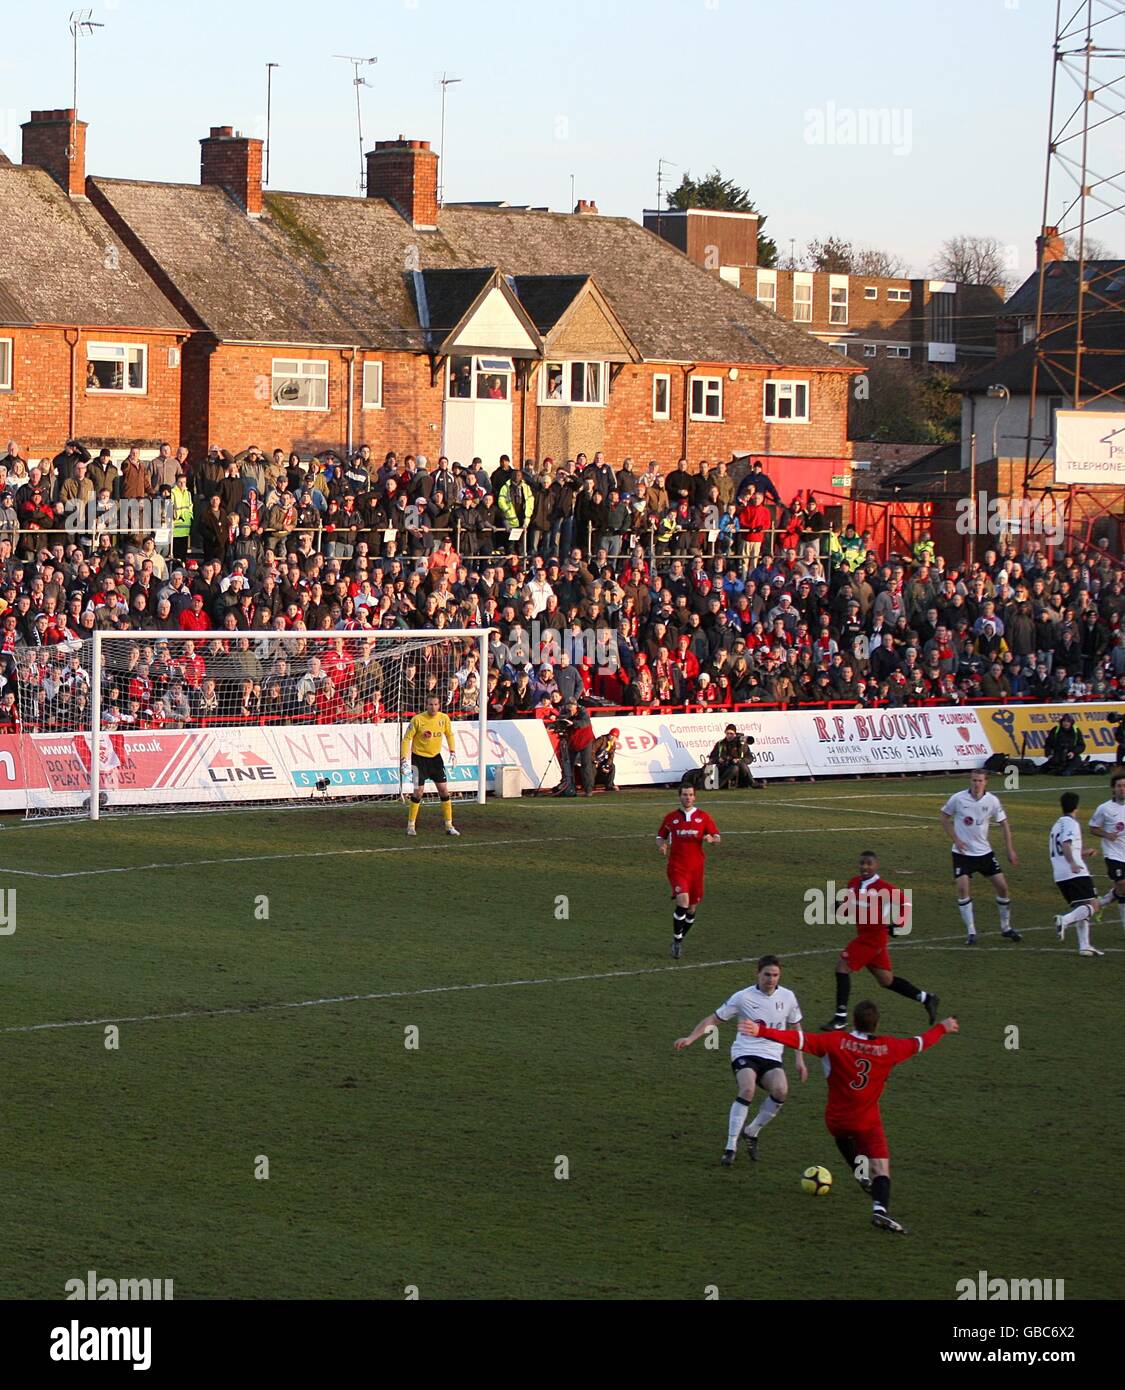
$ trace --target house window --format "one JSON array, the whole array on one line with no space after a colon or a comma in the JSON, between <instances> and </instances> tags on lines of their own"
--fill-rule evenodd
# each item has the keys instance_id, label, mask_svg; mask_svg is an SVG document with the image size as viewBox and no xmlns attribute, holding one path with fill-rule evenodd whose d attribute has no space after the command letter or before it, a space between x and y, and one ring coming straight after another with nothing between
<instances>
[{"instance_id":1,"label":"house window","mask_svg":"<svg viewBox=\"0 0 1125 1390\"><path fill-rule=\"evenodd\" d=\"M448 398L506 402L511 399L512 389L513 363L510 358L486 356L466 356L458 355L450 358L447 380Z\"/></svg>"},{"instance_id":2,"label":"house window","mask_svg":"<svg viewBox=\"0 0 1125 1390\"><path fill-rule=\"evenodd\" d=\"M328 375L329 365L327 361L291 359L272 359L272 408L283 410L312 410L323 411L328 409Z\"/></svg>"},{"instance_id":3,"label":"house window","mask_svg":"<svg viewBox=\"0 0 1125 1390\"><path fill-rule=\"evenodd\" d=\"M878 300L878 286L865 286L864 291L864 298L867 300Z\"/></svg>"},{"instance_id":4,"label":"house window","mask_svg":"<svg viewBox=\"0 0 1125 1390\"><path fill-rule=\"evenodd\" d=\"M476 361L476 400L505 401L510 400L513 367L510 359L500 358L478 357Z\"/></svg>"},{"instance_id":5,"label":"house window","mask_svg":"<svg viewBox=\"0 0 1125 1390\"><path fill-rule=\"evenodd\" d=\"M803 381L771 381L764 383L764 417L765 421L808 422L808 383Z\"/></svg>"},{"instance_id":6,"label":"house window","mask_svg":"<svg viewBox=\"0 0 1125 1390\"><path fill-rule=\"evenodd\" d=\"M670 420L670 387L671 379L669 374L658 374L653 376L653 403L652 412L654 420Z\"/></svg>"},{"instance_id":7,"label":"house window","mask_svg":"<svg viewBox=\"0 0 1125 1390\"><path fill-rule=\"evenodd\" d=\"M720 377L692 377L691 382L691 393L690 416L691 420L714 421L722 419L723 383Z\"/></svg>"},{"instance_id":8,"label":"house window","mask_svg":"<svg viewBox=\"0 0 1125 1390\"><path fill-rule=\"evenodd\" d=\"M777 282L776 271L767 271L759 270L757 278L757 286L756 295L757 301L772 311L776 311L777 297Z\"/></svg>"},{"instance_id":9,"label":"house window","mask_svg":"<svg viewBox=\"0 0 1125 1390\"><path fill-rule=\"evenodd\" d=\"M830 349L836 351L846 357L848 354L848 345L844 342L835 342L827 345Z\"/></svg>"},{"instance_id":10,"label":"house window","mask_svg":"<svg viewBox=\"0 0 1125 1390\"><path fill-rule=\"evenodd\" d=\"M887 293L887 297L889 301L902 302L911 302L911 290L899 288L888 288Z\"/></svg>"},{"instance_id":11,"label":"house window","mask_svg":"<svg viewBox=\"0 0 1125 1390\"><path fill-rule=\"evenodd\" d=\"M877 344L867 343L864 346L864 356L868 358L873 358L877 357L878 349Z\"/></svg>"},{"instance_id":12,"label":"house window","mask_svg":"<svg viewBox=\"0 0 1125 1390\"><path fill-rule=\"evenodd\" d=\"M797 322L812 322L813 283L811 274L795 273L793 281L793 319Z\"/></svg>"},{"instance_id":13,"label":"house window","mask_svg":"<svg viewBox=\"0 0 1125 1390\"><path fill-rule=\"evenodd\" d=\"M608 371L605 363L598 361L547 361L540 373L540 405L601 407L605 405L608 380Z\"/></svg>"},{"instance_id":14,"label":"house window","mask_svg":"<svg viewBox=\"0 0 1125 1390\"><path fill-rule=\"evenodd\" d=\"M898 345L888 345L886 349L887 356L891 358L896 358L909 359L911 356L911 347L908 345L904 346Z\"/></svg>"},{"instance_id":15,"label":"house window","mask_svg":"<svg viewBox=\"0 0 1125 1390\"><path fill-rule=\"evenodd\" d=\"M12 359L13 339L0 339L0 390L12 390Z\"/></svg>"},{"instance_id":16,"label":"house window","mask_svg":"<svg viewBox=\"0 0 1125 1390\"><path fill-rule=\"evenodd\" d=\"M830 301L829 322L835 325L846 325L848 321L848 277L832 275L830 279L829 288Z\"/></svg>"},{"instance_id":17,"label":"house window","mask_svg":"<svg viewBox=\"0 0 1125 1390\"><path fill-rule=\"evenodd\" d=\"M363 367L362 390L362 409L382 409L383 367L382 362L364 362Z\"/></svg>"},{"instance_id":18,"label":"house window","mask_svg":"<svg viewBox=\"0 0 1125 1390\"><path fill-rule=\"evenodd\" d=\"M87 347L86 390L90 392L110 391L140 394L147 391L147 349L142 345L89 343Z\"/></svg>"}]
</instances>

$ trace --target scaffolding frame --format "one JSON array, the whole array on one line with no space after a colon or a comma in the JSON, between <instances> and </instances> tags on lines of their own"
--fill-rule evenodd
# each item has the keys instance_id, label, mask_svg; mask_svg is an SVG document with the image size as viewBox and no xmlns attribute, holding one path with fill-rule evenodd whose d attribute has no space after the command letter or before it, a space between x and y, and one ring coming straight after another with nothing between
<instances>
[{"instance_id":1,"label":"scaffolding frame","mask_svg":"<svg viewBox=\"0 0 1125 1390\"><path fill-rule=\"evenodd\" d=\"M1053 467L1049 446L1036 451L1035 423L1040 393L1063 396L1074 410L1095 404L1098 400L1125 395L1125 346L1113 346L1104 332L1090 337L1091 325L1102 326L1110 314L1125 317L1125 294L1112 295L1117 271L1087 272L1087 234L1090 228L1120 238L1125 231L1125 168L1116 167L1125 146L1125 0L1056 0L1056 8L1041 238L1037 256L1038 284L1035 339L1023 464L1023 494L1028 496L1040 475ZM1044 314L1045 288L1051 262L1045 254L1048 225L1061 237L1078 236L1077 291L1073 312ZM1051 216L1052 201L1062 198L1062 213ZM1068 99L1069 83L1077 91Z\"/></svg>"}]
</instances>

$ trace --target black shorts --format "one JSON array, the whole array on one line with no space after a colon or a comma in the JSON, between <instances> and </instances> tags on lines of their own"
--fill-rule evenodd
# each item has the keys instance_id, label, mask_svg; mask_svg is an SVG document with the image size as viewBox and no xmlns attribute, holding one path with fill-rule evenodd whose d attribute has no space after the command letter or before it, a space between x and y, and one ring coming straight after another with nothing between
<instances>
[{"instance_id":1,"label":"black shorts","mask_svg":"<svg viewBox=\"0 0 1125 1390\"><path fill-rule=\"evenodd\" d=\"M414 773L414 780L416 787L423 788L427 780L437 783L445 783L448 779L442 755L425 756L413 754L411 760Z\"/></svg>"},{"instance_id":2,"label":"black shorts","mask_svg":"<svg viewBox=\"0 0 1125 1390\"><path fill-rule=\"evenodd\" d=\"M748 1068L753 1068L757 1079L761 1080L767 1073L774 1069L782 1066L782 1062L774 1059L744 1055L731 1060L731 1067L736 1077L739 1071Z\"/></svg>"},{"instance_id":3,"label":"black shorts","mask_svg":"<svg viewBox=\"0 0 1125 1390\"><path fill-rule=\"evenodd\" d=\"M1114 883L1125 880L1125 862L1106 859L1105 862L1106 873L1110 881Z\"/></svg>"},{"instance_id":4,"label":"black shorts","mask_svg":"<svg viewBox=\"0 0 1125 1390\"><path fill-rule=\"evenodd\" d=\"M953 852L953 877L970 876L978 873L990 879L1001 873L1001 869L994 853L972 856Z\"/></svg>"},{"instance_id":5,"label":"black shorts","mask_svg":"<svg viewBox=\"0 0 1125 1390\"><path fill-rule=\"evenodd\" d=\"M1056 885L1062 894L1067 903L1072 906L1076 904L1093 900L1097 897L1095 886L1092 877L1088 874L1063 881L1056 881Z\"/></svg>"}]
</instances>

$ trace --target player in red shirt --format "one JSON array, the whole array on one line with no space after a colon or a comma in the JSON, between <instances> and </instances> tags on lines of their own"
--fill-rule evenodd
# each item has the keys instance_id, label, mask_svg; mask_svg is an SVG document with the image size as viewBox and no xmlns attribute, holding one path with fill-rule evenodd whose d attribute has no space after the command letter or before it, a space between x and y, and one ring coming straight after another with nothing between
<instances>
[{"instance_id":1,"label":"player in red shirt","mask_svg":"<svg viewBox=\"0 0 1125 1390\"><path fill-rule=\"evenodd\" d=\"M720 843L720 832L711 817L695 805L695 788L690 785L682 785L679 791L679 808L665 816L658 832L657 845L667 861L667 874L675 901L671 954L674 959L680 959L684 938L695 922L696 910L703 896L705 859L703 845Z\"/></svg>"},{"instance_id":2,"label":"player in red shirt","mask_svg":"<svg viewBox=\"0 0 1125 1390\"><path fill-rule=\"evenodd\" d=\"M923 1004L931 1025L936 1021L939 997L916 987L904 978L894 974L887 944L896 927L910 931L910 895L880 877L877 855L868 849L859 856L859 872L837 896L837 919L855 924L858 933L842 951L836 964L836 1006L834 1016L824 1027L842 1031L846 1026L852 973L867 968L881 986Z\"/></svg>"},{"instance_id":3,"label":"player in red shirt","mask_svg":"<svg viewBox=\"0 0 1125 1390\"><path fill-rule=\"evenodd\" d=\"M873 1035L879 1019L878 1007L868 1000L855 1006L853 1031L807 1034L800 1030L779 1030L748 1019L738 1024L740 1034L758 1036L826 1059L828 1090L825 1123L838 1148L864 1189L873 1195L872 1225L893 1233L906 1234L906 1229L889 1215L890 1179L889 1151L879 1107L881 1093L894 1067L937 1043L947 1033L958 1032L958 1022L953 1016L931 1026L924 1034L908 1039ZM868 1160L864 1166L856 1166L860 1158Z\"/></svg>"}]
</instances>

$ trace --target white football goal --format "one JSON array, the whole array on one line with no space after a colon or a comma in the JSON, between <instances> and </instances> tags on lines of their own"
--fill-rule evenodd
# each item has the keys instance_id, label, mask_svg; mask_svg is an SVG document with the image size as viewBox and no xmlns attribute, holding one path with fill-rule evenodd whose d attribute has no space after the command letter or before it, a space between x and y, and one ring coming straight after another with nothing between
<instances>
[{"instance_id":1,"label":"white football goal","mask_svg":"<svg viewBox=\"0 0 1125 1390\"><path fill-rule=\"evenodd\" d=\"M400 770L400 747L407 725L435 693L453 722L457 758L446 760L451 793L484 802L490 767L485 680L489 632L477 629L278 631L227 629L216 631L98 631L89 639L18 651L16 670L28 819L125 813L338 803L373 797L399 797L413 789Z\"/></svg>"}]
</instances>

